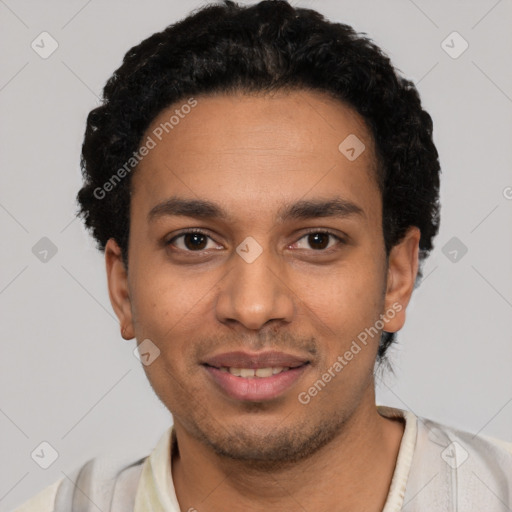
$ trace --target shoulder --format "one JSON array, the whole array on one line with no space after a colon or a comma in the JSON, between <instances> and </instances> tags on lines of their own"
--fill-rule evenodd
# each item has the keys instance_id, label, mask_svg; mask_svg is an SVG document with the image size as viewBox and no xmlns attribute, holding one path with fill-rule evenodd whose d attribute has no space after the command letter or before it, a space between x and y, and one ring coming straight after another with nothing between
<instances>
[{"instance_id":1,"label":"shoulder","mask_svg":"<svg viewBox=\"0 0 512 512\"><path fill-rule=\"evenodd\" d=\"M97 457L90 460L75 469L65 476L44 489L11 512L71 512L75 510L88 511L98 507L104 512L121 510L128 512L133 506L139 479L146 457L129 462L124 459L112 457Z\"/></svg>"},{"instance_id":2,"label":"shoulder","mask_svg":"<svg viewBox=\"0 0 512 512\"><path fill-rule=\"evenodd\" d=\"M503 440L488 436L479 436L483 439L507 453L512 455L512 442L508 442Z\"/></svg>"},{"instance_id":3,"label":"shoulder","mask_svg":"<svg viewBox=\"0 0 512 512\"><path fill-rule=\"evenodd\" d=\"M452 457L459 460L453 460L452 465L461 466L465 460L474 457L473 463L479 462L483 464L491 463L495 466L501 462L508 469L512 462L512 442L478 434L473 434L462 429L432 420L418 417L418 441L427 443L432 447L437 447L437 449L442 449L441 454L446 463Z\"/></svg>"},{"instance_id":4,"label":"shoulder","mask_svg":"<svg viewBox=\"0 0 512 512\"><path fill-rule=\"evenodd\" d=\"M407 485L408 494L406 498L416 505L428 505L444 509L457 505L460 510L496 510L504 503L512 507L512 443L471 433L455 427L424 418L417 417L417 434L413 458Z\"/></svg>"},{"instance_id":5,"label":"shoulder","mask_svg":"<svg viewBox=\"0 0 512 512\"><path fill-rule=\"evenodd\" d=\"M58 480L51 485L47 487L15 509L11 512L53 512L54 510L55 498L59 487L64 480L64 476L62 479Z\"/></svg>"}]
</instances>

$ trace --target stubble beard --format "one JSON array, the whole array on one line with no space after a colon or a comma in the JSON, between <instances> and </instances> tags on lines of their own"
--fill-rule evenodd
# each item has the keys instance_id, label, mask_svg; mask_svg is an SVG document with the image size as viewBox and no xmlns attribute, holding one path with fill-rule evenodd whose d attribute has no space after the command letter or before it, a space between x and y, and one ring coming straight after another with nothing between
<instances>
[{"instance_id":1,"label":"stubble beard","mask_svg":"<svg viewBox=\"0 0 512 512\"><path fill-rule=\"evenodd\" d=\"M239 462L243 467L264 471L284 469L289 466L305 460L309 458L331 442L342 432L346 419L344 414L338 412L327 419L313 422L306 420L292 426L281 426L267 427L265 431L259 430L249 422L246 427L238 425L230 428L224 428L216 422L209 421L195 422L193 426L189 424L187 429L190 434L205 445L221 458Z\"/></svg>"}]
</instances>

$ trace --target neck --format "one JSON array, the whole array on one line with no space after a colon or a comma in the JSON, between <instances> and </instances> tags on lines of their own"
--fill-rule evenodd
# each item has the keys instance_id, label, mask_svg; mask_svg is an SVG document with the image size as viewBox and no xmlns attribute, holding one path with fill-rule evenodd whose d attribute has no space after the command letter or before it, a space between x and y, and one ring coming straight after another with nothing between
<instances>
[{"instance_id":1,"label":"neck","mask_svg":"<svg viewBox=\"0 0 512 512\"><path fill-rule=\"evenodd\" d=\"M264 468L243 462L220 457L198 440L190 436L180 423L175 421L175 429L179 452L172 460L172 474L178 500L183 510L196 509L202 512L226 510L226 502L231 512L246 511L278 511L291 509L318 510L331 509L341 512L358 509L377 512L382 510L388 494L404 429L403 422L382 417L378 412L374 400L370 403L361 405L346 422L340 432L333 440L306 459L299 462Z\"/></svg>"}]
</instances>

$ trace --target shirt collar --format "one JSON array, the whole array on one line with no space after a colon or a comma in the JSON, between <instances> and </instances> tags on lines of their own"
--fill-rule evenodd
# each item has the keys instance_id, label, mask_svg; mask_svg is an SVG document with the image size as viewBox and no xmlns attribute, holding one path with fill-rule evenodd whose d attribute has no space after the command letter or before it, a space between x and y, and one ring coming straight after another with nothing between
<instances>
[{"instance_id":1,"label":"shirt collar","mask_svg":"<svg viewBox=\"0 0 512 512\"><path fill-rule=\"evenodd\" d=\"M390 418L403 418L405 422L405 428L401 442L389 492L382 512L401 512L404 499L406 488L416 444L417 436L417 417L413 412L385 406L378 406L377 411L383 416Z\"/></svg>"}]
</instances>

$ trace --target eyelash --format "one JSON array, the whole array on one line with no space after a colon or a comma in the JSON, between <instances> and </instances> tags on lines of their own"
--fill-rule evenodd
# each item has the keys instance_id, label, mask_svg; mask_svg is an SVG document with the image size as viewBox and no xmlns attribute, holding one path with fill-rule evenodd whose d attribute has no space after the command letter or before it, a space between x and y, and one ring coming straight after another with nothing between
<instances>
[{"instance_id":1,"label":"eyelash","mask_svg":"<svg viewBox=\"0 0 512 512\"><path fill-rule=\"evenodd\" d=\"M308 235L313 234L322 234L329 235L337 240L341 244L343 245L347 243L345 239L334 233L328 230L311 229L303 234L298 240L300 240ZM165 246L171 245L177 239L185 235L190 234L200 234L205 236L213 241L209 234L200 229L190 229L181 232L172 238L165 242ZM336 246L325 249L310 249L313 251L319 253L329 253L333 251L331 250L336 250ZM184 249L177 249L178 251L182 251L192 253L196 253L200 254L206 251L204 249L195 251Z\"/></svg>"}]
</instances>

